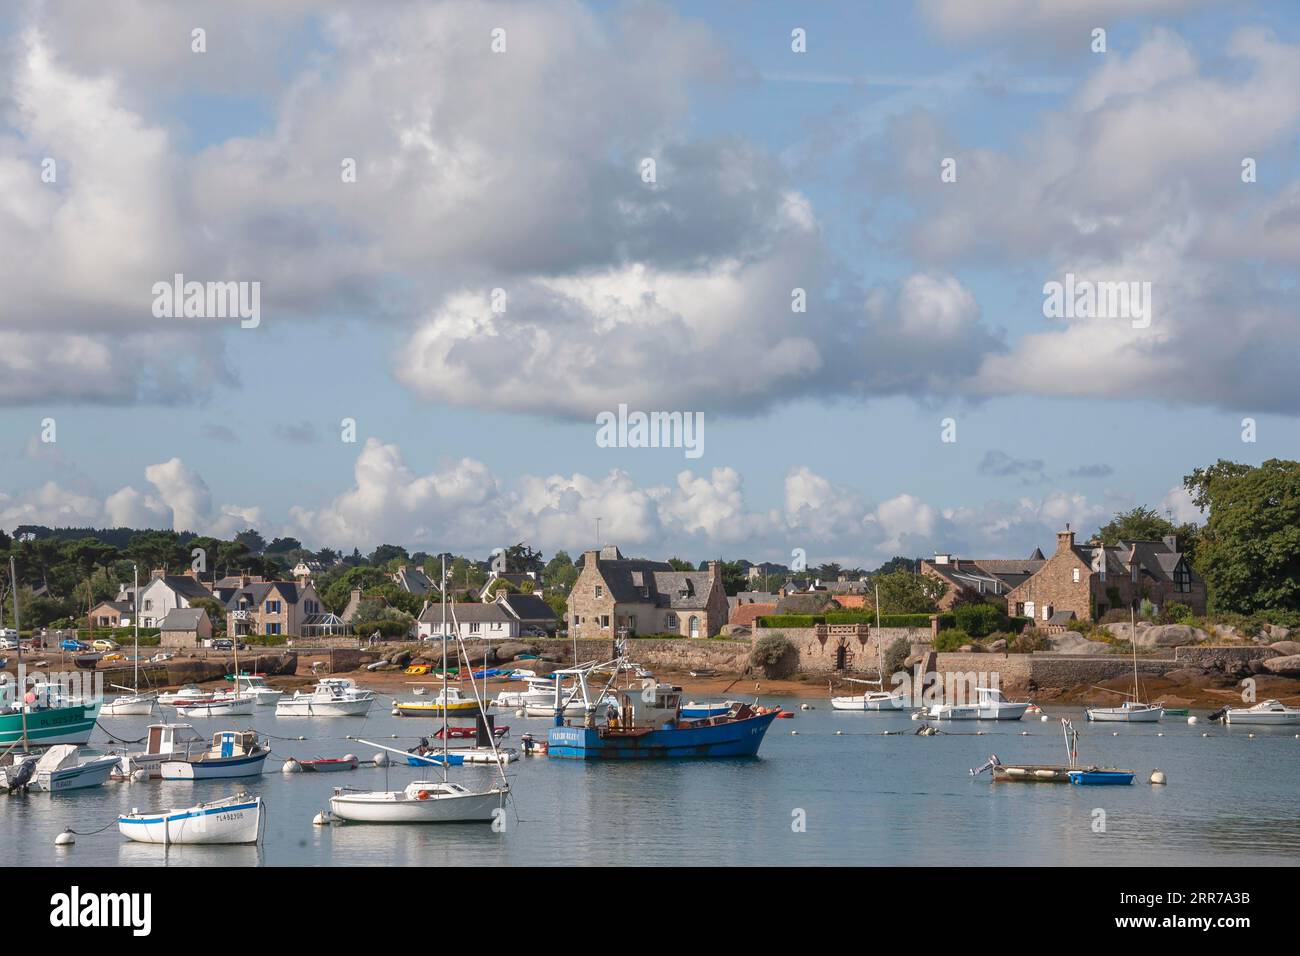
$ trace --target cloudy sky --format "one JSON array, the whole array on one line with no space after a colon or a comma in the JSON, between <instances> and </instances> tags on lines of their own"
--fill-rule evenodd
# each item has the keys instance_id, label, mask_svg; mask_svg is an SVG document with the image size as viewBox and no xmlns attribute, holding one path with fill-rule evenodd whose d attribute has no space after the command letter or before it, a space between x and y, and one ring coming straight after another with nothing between
<instances>
[{"instance_id":1,"label":"cloudy sky","mask_svg":"<svg viewBox=\"0 0 1300 956\"><path fill-rule=\"evenodd\" d=\"M1300 15L1293 6L1184 0L919 0L915 3L653 2L117 2L8 3L0 23L0 525L133 525L226 534L250 525L320 546L369 548L382 541L479 553L523 538L549 552L609 541L637 554L788 559L792 549L854 565L942 549L975 556L1025 555L1066 522L1089 532L1116 510L1143 504L1192 519L1180 477L1211 461L1294 457L1299 438ZM704 413L704 450L600 447L595 416L619 408ZM259 282L260 321L156 315L154 283L185 280ZM1151 283L1148 320L1103 314L1045 315L1044 284L1074 281Z\"/></svg>"}]
</instances>

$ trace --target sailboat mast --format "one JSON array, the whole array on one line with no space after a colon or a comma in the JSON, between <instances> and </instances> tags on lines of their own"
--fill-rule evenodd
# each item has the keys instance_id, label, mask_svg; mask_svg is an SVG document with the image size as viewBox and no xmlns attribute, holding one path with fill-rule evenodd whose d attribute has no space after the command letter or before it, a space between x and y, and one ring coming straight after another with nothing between
<instances>
[{"instance_id":1,"label":"sailboat mast","mask_svg":"<svg viewBox=\"0 0 1300 956\"><path fill-rule=\"evenodd\" d=\"M17 635L17 668L18 682L16 688L17 702L21 716L21 727L23 751L29 750L27 718L27 706L24 697L24 684L22 658L21 629L15 559L11 554L10 559L10 567L11 585L13 596L15 631Z\"/></svg>"},{"instance_id":2,"label":"sailboat mast","mask_svg":"<svg viewBox=\"0 0 1300 956\"><path fill-rule=\"evenodd\" d=\"M442 595L441 604L442 624L441 631L442 653L442 684L441 699L443 754L442 769L445 784L448 776L447 767L449 759L449 735L447 709L448 704L447 683L447 621L445 551L442 556Z\"/></svg>"},{"instance_id":3,"label":"sailboat mast","mask_svg":"<svg viewBox=\"0 0 1300 956\"><path fill-rule=\"evenodd\" d=\"M133 569L133 576L134 584L132 605L132 617L134 629L134 642L135 646L134 657L134 693L139 694L139 635L138 616L135 607L138 602L138 564L134 564Z\"/></svg>"},{"instance_id":4,"label":"sailboat mast","mask_svg":"<svg viewBox=\"0 0 1300 956\"><path fill-rule=\"evenodd\" d=\"M1131 616L1130 637L1132 648L1134 676L1134 699L1139 703L1144 703L1141 699L1140 689L1138 685L1138 674L1136 648L1135 609L1131 602Z\"/></svg>"}]
</instances>

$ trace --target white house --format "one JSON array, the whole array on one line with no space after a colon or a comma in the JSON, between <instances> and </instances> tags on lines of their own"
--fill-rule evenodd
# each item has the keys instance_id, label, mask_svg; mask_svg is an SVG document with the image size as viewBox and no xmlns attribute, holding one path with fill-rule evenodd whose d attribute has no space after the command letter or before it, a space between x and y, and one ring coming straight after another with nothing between
<instances>
[{"instance_id":1,"label":"white house","mask_svg":"<svg viewBox=\"0 0 1300 956\"><path fill-rule=\"evenodd\" d=\"M451 602L447 605L447 635L458 635L464 640L485 639L510 639L519 637L520 620L499 603ZM437 637L442 633L442 605L432 601L424 608L417 622L418 636L422 641Z\"/></svg>"},{"instance_id":2,"label":"white house","mask_svg":"<svg viewBox=\"0 0 1300 956\"><path fill-rule=\"evenodd\" d=\"M162 568L151 572L151 580L140 588L139 599L139 622L142 627L158 627L172 610L190 608L191 601L201 598L212 598L213 594L193 574L179 575L168 575Z\"/></svg>"}]
</instances>

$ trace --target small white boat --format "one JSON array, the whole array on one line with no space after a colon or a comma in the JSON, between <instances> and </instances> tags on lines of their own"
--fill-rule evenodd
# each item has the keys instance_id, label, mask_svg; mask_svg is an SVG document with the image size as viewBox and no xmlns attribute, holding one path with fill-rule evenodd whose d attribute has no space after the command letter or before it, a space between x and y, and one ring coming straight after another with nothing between
<instances>
[{"instance_id":1,"label":"small white boat","mask_svg":"<svg viewBox=\"0 0 1300 956\"><path fill-rule=\"evenodd\" d=\"M880 679L875 681L853 678L846 678L849 682L863 684L877 689L873 691L867 691L860 695L832 696L830 701L833 710L839 711L862 712L898 711L910 708L910 696L901 692L888 692L883 690L883 683Z\"/></svg>"},{"instance_id":2,"label":"small white boat","mask_svg":"<svg viewBox=\"0 0 1300 956\"><path fill-rule=\"evenodd\" d=\"M124 754L118 757L118 766L113 776L128 780L136 771L143 770L151 778L161 777L161 765L164 760L188 760L195 744L201 744L204 740L189 723L162 723L148 725L144 751Z\"/></svg>"},{"instance_id":3,"label":"small white boat","mask_svg":"<svg viewBox=\"0 0 1300 956\"><path fill-rule=\"evenodd\" d=\"M374 702L373 691L359 689L350 678L322 678L310 692L297 691L291 696L281 697L276 706L276 716L319 717L363 716L368 713Z\"/></svg>"},{"instance_id":4,"label":"small white boat","mask_svg":"<svg viewBox=\"0 0 1300 956\"><path fill-rule=\"evenodd\" d=\"M338 819L350 822L393 823L491 823L498 810L504 806L507 790L503 785L480 792L470 790L458 784L440 781L416 781L399 791L354 791L338 787L330 799L330 812Z\"/></svg>"},{"instance_id":5,"label":"small white boat","mask_svg":"<svg viewBox=\"0 0 1300 956\"><path fill-rule=\"evenodd\" d=\"M941 720L1020 720L1029 706L1029 702L1015 702L1007 700L998 688L977 687L975 691L977 700L972 703L945 703L931 706L928 711L929 718Z\"/></svg>"},{"instance_id":6,"label":"small white boat","mask_svg":"<svg viewBox=\"0 0 1300 956\"><path fill-rule=\"evenodd\" d=\"M274 688L267 684L265 677L258 675L239 675L235 681L235 692L242 696L250 696L254 699L257 706L274 706L283 695L284 691L280 689Z\"/></svg>"},{"instance_id":7,"label":"small white boat","mask_svg":"<svg viewBox=\"0 0 1300 956\"><path fill-rule=\"evenodd\" d=\"M119 830L127 838L137 842L167 845L174 844L236 844L257 843L261 838L262 797L239 794L218 801L197 804L188 808L147 811L133 810L118 819Z\"/></svg>"},{"instance_id":8,"label":"small white boat","mask_svg":"<svg viewBox=\"0 0 1300 956\"><path fill-rule=\"evenodd\" d=\"M0 767L0 787L20 786L37 791L55 793L101 786L105 783L119 760L114 756L99 756L84 760L80 758L78 745L60 744L48 748L43 754L27 756L24 760L16 760L13 766ZM24 772L23 765L29 762L33 765L30 772Z\"/></svg>"},{"instance_id":9,"label":"small white boat","mask_svg":"<svg viewBox=\"0 0 1300 956\"><path fill-rule=\"evenodd\" d=\"M160 705L167 706L181 706L209 701L216 695L212 692L205 691L196 684L186 684L176 691L164 693L158 696L157 700Z\"/></svg>"},{"instance_id":10,"label":"small white boat","mask_svg":"<svg viewBox=\"0 0 1300 956\"><path fill-rule=\"evenodd\" d=\"M524 708L526 716L532 718L549 718L555 715L556 705L553 700L545 703L528 703ZM583 717L586 712L586 704L580 699L571 699L566 701L563 707L563 716L567 718ZM617 698L607 695L597 703L596 708L618 707Z\"/></svg>"},{"instance_id":11,"label":"small white boat","mask_svg":"<svg viewBox=\"0 0 1300 956\"><path fill-rule=\"evenodd\" d=\"M1269 699L1247 708L1230 708L1225 710L1223 718L1227 724L1258 725L1288 725L1300 723L1300 708L1289 707L1274 699Z\"/></svg>"},{"instance_id":12,"label":"small white boat","mask_svg":"<svg viewBox=\"0 0 1300 956\"><path fill-rule=\"evenodd\" d=\"M142 694L128 693L104 702L100 710L100 716L147 716L151 715L158 699L157 695L149 693Z\"/></svg>"},{"instance_id":13,"label":"small white boat","mask_svg":"<svg viewBox=\"0 0 1300 956\"><path fill-rule=\"evenodd\" d=\"M251 696L233 694L228 696L215 696L209 700L176 706L177 716L190 717L204 717L208 718L252 715L258 702Z\"/></svg>"},{"instance_id":14,"label":"small white boat","mask_svg":"<svg viewBox=\"0 0 1300 956\"><path fill-rule=\"evenodd\" d=\"M261 775L270 751L259 742L255 731L223 731L214 734L211 749L187 759L174 759L162 761L160 768L161 777L166 780L188 779L192 780L241 778Z\"/></svg>"},{"instance_id":15,"label":"small white boat","mask_svg":"<svg viewBox=\"0 0 1300 956\"><path fill-rule=\"evenodd\" d=\"M1163 705L1149 704L1137 701L1126 701L1118 707L1098 708L1086 708L1086 715L1088 720L1096 722L1138 722L1147 723L1160 721L1164 713Z\"/></svg>"}]
</instances>

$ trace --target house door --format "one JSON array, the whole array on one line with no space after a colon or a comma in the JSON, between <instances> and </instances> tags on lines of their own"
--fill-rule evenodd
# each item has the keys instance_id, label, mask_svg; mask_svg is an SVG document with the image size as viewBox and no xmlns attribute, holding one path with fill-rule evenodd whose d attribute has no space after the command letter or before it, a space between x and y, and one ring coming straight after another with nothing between
<instances>
[{"instance_id":1,"label":"house door","mask_svg":"<svg viewBox=\"0 0 1300 956\"><path fill-rule=\"evenodd\" d=\"M841 645L836 649L835 669L841 671L845 669L847 664L847 646Z\"/></svg>"},{"instance_id":2,"label":"house door","mask_svg":"<svg viewBox=\"0 0 1300 956\"><path fill-rule=\"evenodd\" d=\"M1035 602L1031 601L1027 601L1024 606L1025 612L1025 616L1031 619L1031 620L1035 618Z\"/></svg>"},{"instance_id":3,"label":"house door","mask_svg":"<svg viewBox=\"0 0 1300 956\"><path fill-rule=\"evenodd\" d=\"M689 636L692 638L699 638L699 618L696 616L692 616L689 620Z\"/></svg>"}]
</instances>

